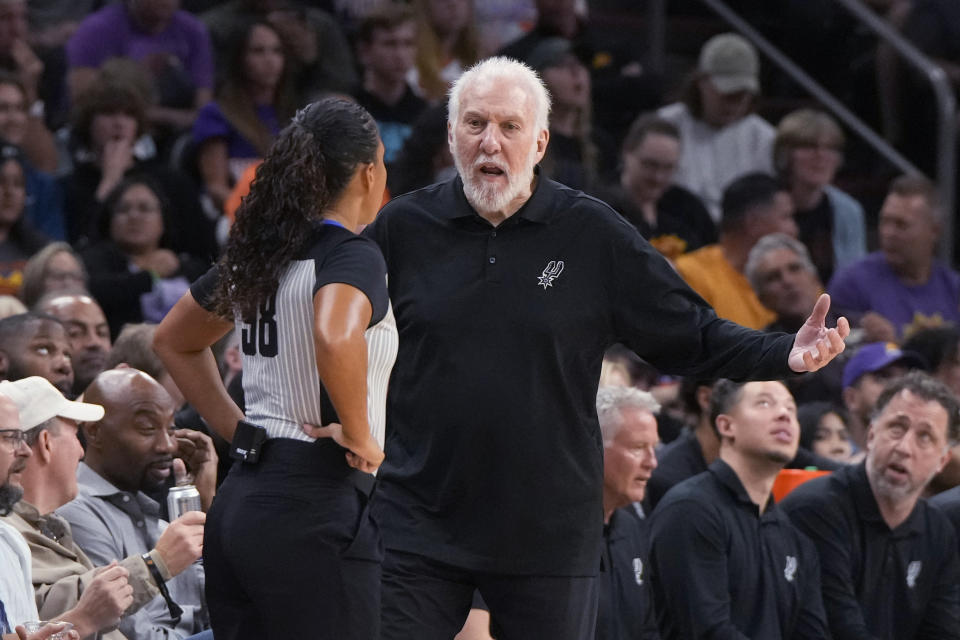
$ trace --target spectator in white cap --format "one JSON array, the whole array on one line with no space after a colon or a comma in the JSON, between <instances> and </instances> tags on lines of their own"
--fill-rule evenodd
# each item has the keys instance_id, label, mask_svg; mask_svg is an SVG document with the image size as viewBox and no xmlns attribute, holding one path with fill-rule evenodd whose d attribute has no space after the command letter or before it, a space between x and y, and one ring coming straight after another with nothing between
<instances>
[{"instance_id":1,"label":"spectator in white cap","mask_svg":"<svg viewBox=\"0 0 960 640\"><path fill-rule=\"evenodd\" d=\"M16 530L0 521L0 633L10 633L15 624L37 619L35 605L32 598L29 573L23 571L24 566L29 567L29 551ZM0 393L0 513L8 513L23 494L20 478L30 452L24 442L22 430L14 403Z\"/></svg>"},{"instance_id":2,"label":"spectator in white cap","mask_svg":"<svg viewBox=\"0 0 960 640\"><path fill-rule=\"evenodd\" d=\"M738 34L726 33L711 38L701 49L698 66L691 78L681 101L661 108L657 114L676 125L681 131L681 158L673 181L700 196L715 222L720 220L720 202L724 188L734 179L744 174L758 171L773 173L772 147L776 132L771 124L751 112L756 98L760 92L758 56L753 46Z\"/></svg>"},{"instance_id":3,"label":"spectator in white cap","mask_svg":"<svg viewBox=\"0 0 960 640\"><path fill-rule=\"evenodd\" d=\"M84 453L77 436L79 423L100 421L105 415L101 405L69 401L44 378L34 376L0 384L0 393L16 403L30 455L22 472L23 497L4 520L21 533L30 548L32 584L40 619L69 619L82 637L94 636L102 640L123 640L124 636L116 628L122 617L131 615L158 596L160 592L143 558L137 553L97 568L74 541L70 524L53 511L77 497L77 467ZM169 567L176 564L172 557L186 546L180 526L169 526L150 553L158 564Z\"/></svg>"},{"instance_id":4,"label":"spectator in white cap","mask_svg":"<svg viewBox=\"0 0 960 640\"><path fill-rule=\"evenodd\" d=\"M115 564L100 570L91 569L85 581L71 580L53 585L39 583L51 563L51 549L71 544L70 530L66 523L48 513L77 494L76 467L84 452L76 435L78 422L101 419L104 409L97 405L68 401L51 383L42 377L32 376L13 382L0 382L0 395L13 402L18 413L24 441L30 452L22 468L23 498L13 505L13 512L4 518L5 523L20 533L28 543L32 582L28 581L28 594L32 600L35 592L38 615L28 619L59 619L71 622L81 637L87 637L103 629L115 626L122 613L132 602L132 590L127 581L128 570ZM86 558L80 553L70 552L71 563ZM57 503L41 514L40 509L53 502Z\"/></svg>"},{"instance_id":5,"label":"spectator in white cap","mask_svg":"<svg viewBox=\"0 0 960 640\"><path fill-rule=\"evenodd\" d=\"M50 636L51 627L27 635L22 626L25 622L39 620L31 579L31 557L29 547L16 529L0 519L0 630L3 640L40 640ZM0 383L0 513L8 514L23 494L21 478L32 452L26 443L26 431L28 427L20 421L18 407L10 395L9 383ZM64 621L74 623L76 612L66 612L60 618ZM75 640L81 638L76 631L70 631L65 637Z\"/></svg>"}]
</instances>

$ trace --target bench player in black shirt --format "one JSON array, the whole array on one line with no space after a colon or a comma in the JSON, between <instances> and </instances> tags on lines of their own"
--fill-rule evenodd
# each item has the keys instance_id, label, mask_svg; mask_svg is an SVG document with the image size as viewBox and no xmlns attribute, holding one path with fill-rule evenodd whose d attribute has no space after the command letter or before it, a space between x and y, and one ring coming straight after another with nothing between
<instances>
[{"instance_id":1,"label":"bench player in black shirt","mask_svg":"<svg viewBox=\"0 0 960 640\"><path fill-rule=\"evenodd\" d=\"M920 496L950 457L950 445L960 437L960 410L949 388L922 372L912 372L888 384L879 397L867 434L865 462L798 486L782 503L794 523L817 544L821 561L823 598L833 637L848 640L940 640L960 637L960 564L955 533L947 517Z\"/></svg>"},{"instance_id":2,"label":"bench player in black shirt","mask_svg":"<svg viewBox=\"0 0 960 640\"><path fill-rule=\"evenodd\" d=\"M648 523L640 503L644 500L647 482L657 463L655 449L659 440L656 414L661 406L648 392L629 387L607 386L599 389L597 397L598 418L604 442L604 470L603 493L604 541L600 579L596 640L656 640L658 636L647 567Z\"/></svg>"},{"instance_id":3,"label":"bench player in black shirt","mask_svg":"<svg viewBox=\"0 0 960 640\"><path fill-rule=\"evenodd\" d=\"M664 640L720 638L765 640L794 639L821 640L829 637L821 596L817 552L812 543L791 524L785 512L774 504L771 492L776 475L796 454L800 432L793 396L780 381L737 383L722 379L714 385L710 412L721 440L720 456L706 471L671 488L659 503L652 516L651 577L661 635Z\"/></svg>"}]
</instances>

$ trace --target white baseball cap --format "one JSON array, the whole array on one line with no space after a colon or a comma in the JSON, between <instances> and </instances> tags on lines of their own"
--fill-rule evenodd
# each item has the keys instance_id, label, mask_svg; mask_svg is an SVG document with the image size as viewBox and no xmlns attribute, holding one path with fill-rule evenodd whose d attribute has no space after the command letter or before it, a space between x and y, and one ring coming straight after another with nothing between
<instances>
[{"instance_id":1,"label":"white baseball cap","mask_svg":"<svg viewBox=\"0 0 960 640\"><path fill-rule=\"evenodd\" d=\"M54 417L60 417L82 422L100 421L105 413L103 407L99 405L69 400L46 379L38 376L33 376L14 381L0 381L0 393L14 402L17 406L21 424L21 430L27 431Z\"/></svg>"}]
</instances>

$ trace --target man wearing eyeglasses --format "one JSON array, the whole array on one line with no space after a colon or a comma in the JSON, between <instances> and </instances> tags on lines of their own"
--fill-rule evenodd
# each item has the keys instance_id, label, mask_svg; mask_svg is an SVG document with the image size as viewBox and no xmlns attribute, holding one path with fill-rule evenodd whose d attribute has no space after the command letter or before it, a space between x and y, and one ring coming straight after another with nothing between
<instances>
[{"instance_id":1,"label":"man wearing eyeglasses","mask_svg":"<svg viewBox=\"0 0 960 640\"><path fill-rule=\"evenodd\" d=\"M38 618L30 574L31 554L23 538L12 526L0 521L0 633L11 633L15 625ZM6 515L24 493L20 483L20 476L32 451L25 442L16 404L0 393L0 514Z\"/></svg>"},{"instance_id":2,"label":"man wearing eyeglasses","mask_svg":"<svg viewBox=\"0 0 960 640\"><path fill-rule=\"evenodd\" d=\"M97 569L75 544L68 523L51 512L77 495L76 469L84 451L77 437L78 423L102 419L104 412L100 405L69 401L47 380L38 376L32 376L13 382L0 382L0 393L17 405L21 427L31 453L26 460L22 474L23 496L2 520L15 528L28 543L32 577L31 592L35 591L40 618L71 621L82 638L88 638L104 629L108 633L94 636L96 640L122 639L122 635L113 631L125 611L137 600L138 607L156 595L156 591L136 593L133 586L135 578L140 578L139 585L150 579L139 555Z\"/></svg>"}]
</instances>

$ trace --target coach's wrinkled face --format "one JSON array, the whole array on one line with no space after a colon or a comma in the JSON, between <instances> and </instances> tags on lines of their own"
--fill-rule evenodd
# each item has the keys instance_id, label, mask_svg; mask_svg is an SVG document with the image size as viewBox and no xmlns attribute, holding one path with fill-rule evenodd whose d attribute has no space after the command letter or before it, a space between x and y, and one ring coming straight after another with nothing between
<instances>
[{"instance_id":1,"label":"coach's wrinkled face","mask_svg":"<svg viewBox=\"0 0 960 640\"><path fill-rule=\"evenodd\" d=\"M464 184L464 191L468 200L480 213L519 208L530 197L534 168L545 153L549 134L546 130L537 128L536 102L530 91L518 80L480 78L462 90L457 120L449 125L449 141L455 164Z\"/></svg>"}]
</instances>

